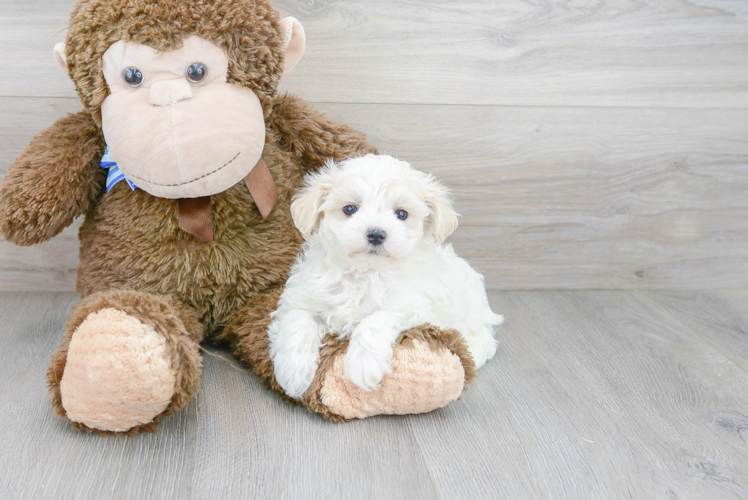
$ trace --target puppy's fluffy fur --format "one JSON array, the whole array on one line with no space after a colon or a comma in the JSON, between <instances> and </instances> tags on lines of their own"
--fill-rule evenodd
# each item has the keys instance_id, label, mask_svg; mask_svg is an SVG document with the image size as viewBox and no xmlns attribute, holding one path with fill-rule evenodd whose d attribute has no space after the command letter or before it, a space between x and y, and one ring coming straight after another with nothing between
<instances>
[{"instance_id":1,"label":"puppy's fluffy fur","mask_svg":"<svg viewBox=\"0 0 748 500\"><path fill-rule=\"evenodd\" d=\"M492 328L504 320L489 308L482 277L443 242L457 226L457 217L446 189L431 176L412 169L408 163L387 156L366 155L337 164L330 162L320 172L307 176L305 188L299 192L292 206L293 221L307 240L289 278L269 330L276 380L291 398L301 398L313 380L318 365L321 340L330 333L351 337L344 361L346 375L363 390L374 390L389 371L393 345L401 331L425 323L458 330L464 337L477 368L495 355L497 345Z\"/></svg>"}]
</instances>

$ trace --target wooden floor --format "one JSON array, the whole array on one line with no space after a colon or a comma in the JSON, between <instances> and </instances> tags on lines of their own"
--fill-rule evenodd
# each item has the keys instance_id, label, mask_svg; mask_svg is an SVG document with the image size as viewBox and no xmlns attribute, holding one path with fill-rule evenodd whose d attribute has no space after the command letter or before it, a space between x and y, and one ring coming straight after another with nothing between
<instances>
[{"instance_id":1,"label":"wooden floor","mask_svg":"<svg viewBox=\"0 0 748 500\"><path fill-rule=\"evenodd\" d=\"M430 414L402 417L380 417L344 424L331 423L283 402L262 386L257 378L216 350L207 355L200 390L186 410L163 422L161 433L130 438L106 438L77 432L53 415L43 380L49 357L56 347L67 312L78 298L70 293L0 293L0 315L7 323L0 341L0 364L6 372L0 383L0 498L224 498L425 498L579 498L748 499L748 292L673 292L660 291L536 292L492 292L491 304L508 319L500 332L501 348L458 402Z\"/></svg>"}]
</instances>

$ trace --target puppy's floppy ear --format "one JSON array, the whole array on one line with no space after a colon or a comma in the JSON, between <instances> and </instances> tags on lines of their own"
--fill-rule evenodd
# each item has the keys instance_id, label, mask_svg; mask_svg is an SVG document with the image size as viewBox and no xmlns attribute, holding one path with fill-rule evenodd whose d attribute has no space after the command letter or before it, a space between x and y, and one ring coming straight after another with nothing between
<instances>
[{"instance_id":1,"label":"puppy's floppy ear","mask_svg":"<svg viewBox=\"0 0 748 500\"><path fill-rule=\"evenodd\" d=\"M426 180L426 203L430 211L429 218L432 231L434 235L439 242L444 242L457 227L459 214L454 210L452 201L449 195L449 190L432 176L430 174Z\"/></svg>"},{"instance_id":2,"label":"puppy's floppy ear","mask_svg":"<svg viewBox=\"0 0 748 500\"><path fill-rule=\"evenodd\" d=\"M305 239L309 237L316 227L320 217L321 207L327 195L333 184L335 174L339 169L332 160L328 160L327 164L317 173L309 174L305 179L305 187L296 194L291 206L291 213L295 225Z\"/></svg>"}]
</instances>

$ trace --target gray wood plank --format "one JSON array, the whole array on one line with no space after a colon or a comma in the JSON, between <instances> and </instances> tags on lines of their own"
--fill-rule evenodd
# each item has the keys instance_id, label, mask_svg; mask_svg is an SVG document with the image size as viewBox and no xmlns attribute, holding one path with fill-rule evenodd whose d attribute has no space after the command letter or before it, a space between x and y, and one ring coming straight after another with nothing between
<instances>
[{"instance_id":1,"label":"gray wood plank","mask_svg":"<svg viewBox=\"0 0 748 500\"><path fill-rule=\"evenodd\" d=\"M595 289L638 288L739 289L748 287L748 168L748 110L625 109L319 104L321 110L368 133L371 140L384 150L436 175L452 188L462 220L452 239L458 251L484 273L491 289ZM41 246L22 250L0 241L0 290L73 290L78 244L72 228L59 237ZM33 135L66 112L80 109L74 100L0 98L0 176Z\"/></svg>"},{"instance_id":2,"label":"gray wood plank","mask_svg":"<svg viewBox=\"0 0 748 500\"><path fill-rule=\"evenodd\" d=\"M160 433L132 438L107 438L75 431L53 414L44 379L51 354L57 349L69 309L79 300L74 294L46 294L0 294L0 316L3 320L4 332L0 339L0 364L6 372L0 383L0 469L0 496L19 499L154 498L187 498L190 491L189 479L195 457L193 449L196 412L194 403L172 418L165 420Z\"/></svg>"},{"instance_id":3,"label":"gray wood plank","mask_svg":"<svg viewBox=\"0 0 748 500\"><path fill-rule=\"evenodd\" d=\"M275 1L277 8L302 20L309 34L309 55L284 82L290 89L301 89L314 101L383 103L484 104L548 106L643 106L746 107L748 103L748 10L744 4L726 1L699 1L683 0L619 2L607 1L589 3L511 0L499 2L484 0L457 3L444 0L429 2L388 0L373 3L365 0L301 2Z\"/></svg>"},{"instance_id":4,"label":"gray wood plank","mask_svg":"<svg viewBox=\"0 0 748 500\"><path fill-rule=\"evenodd\" d=\"M344 424L330 423L300 407L290 406L264 387L257 378L231 361L208 356L198 404L198 441L195 454L203 459L196 462L192 477L192 498L353 499L397 498L428 499L438 498L435 485L439 478L432 478L406 417L371 419Z\"/></svg>"},{"instance_id":5,"label":"gray wood plank","mask_svg":"<svg viewBox=\"0 0 748 500\"><path fill-rule=\"evenodd\" d=\"M678 291L658 292L642 291L637 294L643 299L655 304L662 310L667 311L675 325L683 325L683 329L697 336L704 342L748 373L748 300L748 291L723 291L717 290L710 292L676 290Z\"/></svg>"},{"instance_id":6,"label":"gray wood plank","mask_svg":"<svg viewBox=\"0 0 748 500\"><path fill-rule=\"evenodd\" d=\"M439 491L443 498L666 498L739 499L748 495L748 450L738 430L748 414L748 374L693 334L693 322L674 323L668 310L630 292L505 292L492 294L492 305L508 318L498 337L503 341L496 359L488 363L459 403L412 425L434 477L440 478ZM746 315L732 320L746 321Z\"/></svg>"},{"instance_id":7,"label":"gray wood plank","mask_svg":"<svg viewBox=\"0 0 748 500\"><path fill-rule=\"evenodd\" d=\"M333 116L365 130L375 144L444 180L452 189L463 220L452 238L458 251L484 273L490 289L686 288L745 288L748 283L748 146L744 132L748 127L748 114L742 110L635 110L623 109L421 106L369 106L358 110L349 105L327 106Z\"/></svg>"},{"instance_id":8,"label":"gray wood plank","mask_svg":"<svg viewBox=\"0 0 748 500\"><path fill-rule=\"evenodd\" d=\"M299 2L280 0L273 2L283 15L295 15L306 27L309 48L304 60L283 84L283 88L300 92L315 102L480 104L563 106L748 107L748 9L744 3L726 0L642 0L625 3L615 2L575 3L475 0L470 2L385 0L373 3L367 0ZM53 63L51 53L54 43L63 39L73 0L33 3L22 0L1 0L0 9L0 51L12 69L0 82L0 96L74 96L73 86Z\"/></svg>"},{"instance_id":9,"label":"gray wood plank","mask_svg":"<svg viewBox=\"0 0 748 500\"><path fill-rule=\"evenodd\" d=\"M51 125L56 120L68 114L77 112L83 109L79 99L75 98L40 99L32 98L0 98L0 171L4 174L7 169L35 135Z\"/></svg>"},{"instance_id":10,"label":"gray wood plank","mask_svg":"<svg viewBox=\"0 0 748 500\"><path fill-rule=\"evenodd\" d=\"M207 355L199 394L187 409L164 421L161 433L130 438L103 438L74 431L52 414L43 378L50 354L55 350L69 308L77 302L75 294L0 294L0 313L6 332L0 339L0 362L7 372L0 382L0 492L11 498L599 498L739 499L748 496L748 450L745 446L748 409L748 374L702 336L729 323L740 325L748 321L743 292L564 292L499 292L489 295L493 308L508 317L499 334L502 343L496 358L488 363L459 401L431 414L389 418L381 417L345 424L333 424L279 400L252 375L215 348ZM703 312L699 317L680 314L689 309Z\"/></svg>"},{"instance_id":11,"label":"gray wood plank","mask_svg":"<svg viewBox=\"0 0 748 500\"><path fill-rule=\"evenodd\" d=\"M65 41L69 14L76 0L53 0L42 2L30 2L23 0L0 0L0 52L3 56L4 65L13 68L10 75L0 79L0 96L40 96L77 97L74 86L65 73L58 68L53 57L53 48L56 43Z\"/></svg>"}]
</instances>

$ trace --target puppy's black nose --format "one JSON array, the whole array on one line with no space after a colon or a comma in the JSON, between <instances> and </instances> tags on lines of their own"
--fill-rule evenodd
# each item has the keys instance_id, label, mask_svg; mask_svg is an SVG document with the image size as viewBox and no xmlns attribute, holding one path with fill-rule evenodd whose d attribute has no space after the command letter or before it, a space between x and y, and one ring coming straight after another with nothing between
<instances>
[{"instance_id":1,"label":"puppy's black nose","mask_svg":"<svg viewBox=\"0 0 748 500\"><path fill-rule=\"evenodd\" d=\"M376 228L369 228L367 231L367 238L369 243L373 245L377 246L382 244L386 238L386 231Z\"/></svg>"}]
</instances>

